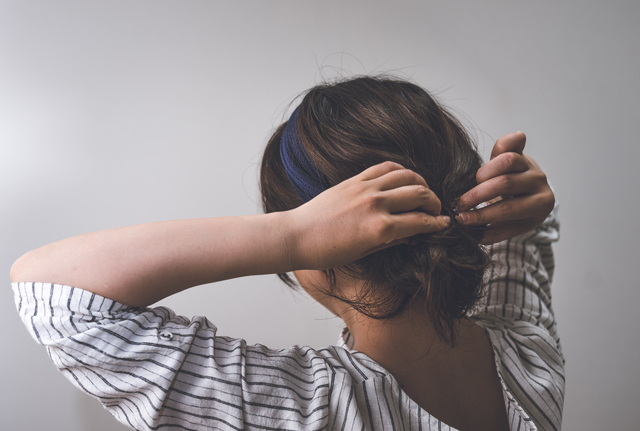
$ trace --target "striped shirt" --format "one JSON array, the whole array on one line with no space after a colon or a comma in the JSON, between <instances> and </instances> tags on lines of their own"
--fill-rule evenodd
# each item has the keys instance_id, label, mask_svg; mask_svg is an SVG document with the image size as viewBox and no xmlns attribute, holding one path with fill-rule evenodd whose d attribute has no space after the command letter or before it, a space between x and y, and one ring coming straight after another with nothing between
<instances>
[{"instance_id":1,"label":"striped shirt","mask_svg":"<svg viewBox=\"0 0 640 431\"><path fill-rule=\"evenodd\" d=\"M344 331L339 345L317 350L309 347L294 346L284 350L275 350L259 345L248 345L242 340L217 335L215 326L204 317L184 318L165 307L147 308L131 307L74 287L43 283L13 283L16 305L27 328L38 343L45 345L54 364L78 388L99 400L117 420L138 430L301 430L454 430L421 408L404 393L392 375L365 354L349 349L352 344L348 331ZM558 223L554 211L544 224L528 234L494 245L491 250L497 263L487 276L489 290L485 300L472 317L486 332L492 345L511 430L560 430L564 390L564 363L551 304L550 284L554 267L551 243L558 239Z\"/></svg>"}]
</instances>

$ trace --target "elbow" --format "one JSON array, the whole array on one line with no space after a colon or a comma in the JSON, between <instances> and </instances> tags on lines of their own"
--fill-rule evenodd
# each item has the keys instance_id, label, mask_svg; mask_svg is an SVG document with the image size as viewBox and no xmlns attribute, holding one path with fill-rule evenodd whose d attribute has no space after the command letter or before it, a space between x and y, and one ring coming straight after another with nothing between
<instances>
[{"instance_id":1,"label":"elbow","mask_svg":"<svg viewBox=\"0 0 640 431\"><path fill-rule=\"evenodd\" d=\"M27 281L26 272L27 267L26 263L28 253L27 253L16 260L13 264L10 270L10 279L12 283L22 282Z\"/></svg>"},{"instance_id":2,"label":"elbow","mask_svg":"<svg viewBox=\"0 0 640 431\"><path fill-rule=\"evenodd\" d=\"M41 280L36 280L37 276L36 271L36 260L34 257L34 251L30 251L23 255L14 262L10 270L10 279L12 283L24 282L43 281Z\"/></svg>"}]
</instances>

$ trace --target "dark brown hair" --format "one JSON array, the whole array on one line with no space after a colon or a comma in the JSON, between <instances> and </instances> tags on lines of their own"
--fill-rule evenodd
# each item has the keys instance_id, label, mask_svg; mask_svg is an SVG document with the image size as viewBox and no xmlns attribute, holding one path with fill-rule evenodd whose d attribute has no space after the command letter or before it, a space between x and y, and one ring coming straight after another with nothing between
<instances>
[{"instance_id":1,"label":"dark brown hair","mask_svg":"<svg viewBox=\"0 0 640 431\"><path fill-rule=\"evenodd\" d=\"M374 165L388 160L396 162L420 174L441 201L443 213L451 215L455 200L476 185L476 173L482 162L474 145L460 123L427 92L415 84L389 77L358 77L350 80L316 86L307 92L300 105L298 129L301 140L310 158L331 187ZM487 252L478 244L484 233L484 227L465 227L454 222L451 227L441 232L413 237L409 243L382 250L340 269L349 275L364 280L364 287L356 299L344 299L335 285L335 271L326 271L330 284L328 294L343 301L369 317L384 319L399 315L410 303L423 307L440 338L454 345L456 324L482 297L483 276L488 264ZM260 179L264 212L289 210L303 204L289 181L280 157L280 141L286 123L279 127L268 142L262 162ZM279 274L280 278L292 287L296 284L285 274Z\"/></svg>"}]
</instances>

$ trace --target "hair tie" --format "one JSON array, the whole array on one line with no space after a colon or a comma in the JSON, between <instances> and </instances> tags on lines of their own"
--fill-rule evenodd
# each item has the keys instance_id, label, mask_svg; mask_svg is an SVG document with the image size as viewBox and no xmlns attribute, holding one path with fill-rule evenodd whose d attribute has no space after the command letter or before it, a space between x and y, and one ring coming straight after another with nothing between
<instances>
[{"instance_id":1,"label":"hair tie","mask_svg":"<svg viewBox=\"0 0 640 431\"><path fill-rule=\"evenodd\" d=\"M300 106L298 106L293 113L287 123L280 142L280 154L285 170L290 181L298 196L306 203L328 188L326 182L321 174L311 160L304 147L298 132L298 117Z\"/></svg>"}]
</instances>

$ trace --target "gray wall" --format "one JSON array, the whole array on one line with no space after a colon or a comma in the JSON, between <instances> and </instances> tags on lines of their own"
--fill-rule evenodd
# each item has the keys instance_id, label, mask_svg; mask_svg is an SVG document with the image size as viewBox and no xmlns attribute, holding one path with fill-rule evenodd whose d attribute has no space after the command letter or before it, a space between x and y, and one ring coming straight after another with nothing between
<instances>
[{"instance_id":1,"label":"gray wall","mask_svg":"<svg viewBox=\"0 0 640 431\"><path fill-rule=\"evenodd\" d=\"M254 213L259 211L255 171L268 135L282 120L294 95L328 77L388 71L410 78L434 92L463 118L486 153L497 137L518 129L528 133L528 152L535 156L549 175L561 205L562 239L557 248L557 273L554 285L555 308L568 364L564 430L640 429L640 374L639 287L635 275L640 237L637 225L640 100L640 1L489 1L431 2L157 1L16 1L0 0L0 14L0 267L6 276L0 303L4 340L0 357L0 428L4 430L114 430L120 428L98 404L75 389L55 371L44 350L31 340L16 314L7 278L11 263L24 252L48 242L84 232L155 220ZM335 341L340 323L303 295L292 294L273 277L256 277L201 287L163 301L184 315L207 314L222 333L277 347L303 343L318 347Z\"/></svg>"}]
</instances>

